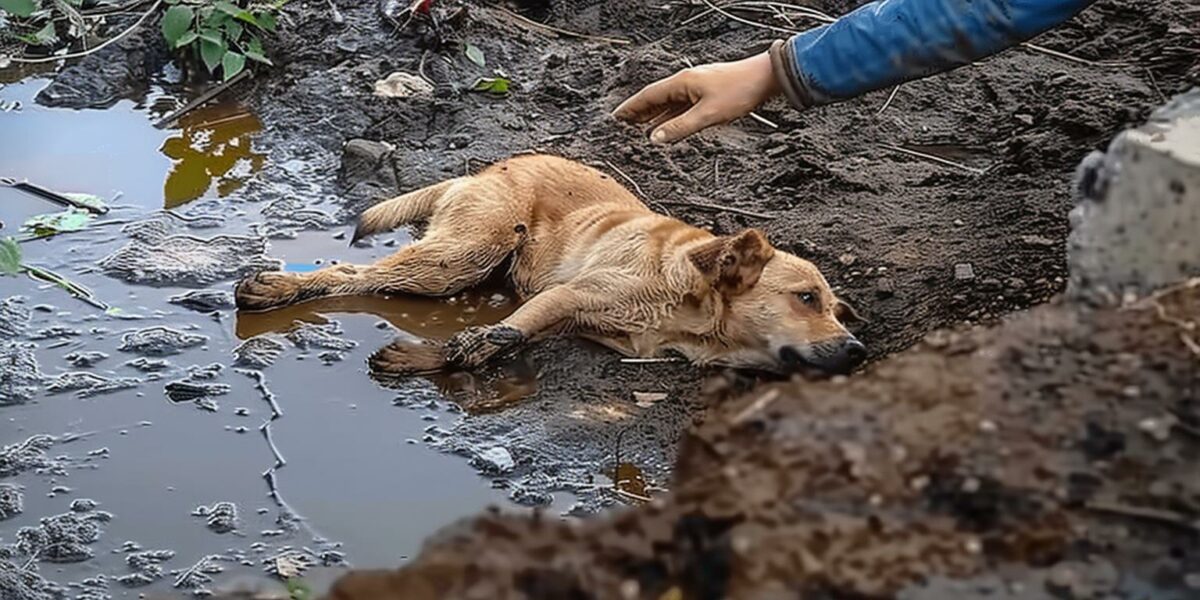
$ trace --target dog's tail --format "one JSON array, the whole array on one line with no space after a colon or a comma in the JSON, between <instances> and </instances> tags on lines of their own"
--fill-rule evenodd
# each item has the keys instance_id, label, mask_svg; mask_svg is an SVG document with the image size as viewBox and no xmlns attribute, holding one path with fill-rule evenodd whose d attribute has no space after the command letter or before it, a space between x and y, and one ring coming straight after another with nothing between
<instances>
[{"instance_id":1,"label":"dog's tail","mask_svg":"<svg viewBox=\"0 0 1200 600\"><path fill-rule=\"evenodd\" d=\"M351 244L365 237L393 229L399 225L429 218L433 213L437 202L456 180L448 180L437 184L407 193L379 203L364 211L359 217Z\"/></svg>"}]
</instances>

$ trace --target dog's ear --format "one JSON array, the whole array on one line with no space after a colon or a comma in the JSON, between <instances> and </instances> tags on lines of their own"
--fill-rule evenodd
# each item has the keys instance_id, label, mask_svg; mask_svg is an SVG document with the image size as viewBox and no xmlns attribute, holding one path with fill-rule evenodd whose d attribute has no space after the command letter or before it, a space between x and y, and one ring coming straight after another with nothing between
<instances>
[{"instance_id":1,"label":"dog's ear","mask_svg":"<svg viewBox=\"0 0 1200 600\"><path fill-rule=\"evenodd\" d=\"M864 317L849 303L841 299L837 299L834 309L834 314L838 321L844 324L864 323L869 321Z\"/></svg>"},{"instance_id":2,"label":"dog's ear","mask_svg":"<svg viewBox=\"0 0 1200 600\"><path fill-rule=\"evenodd\" d=\"M755 229L749 229L736 235L719 237L690 251L688 257L712 287L725 296L730 297L744 292L756 284L766 263L773 257L775 251L763 233Z\"/></svg>"}]
</instances>

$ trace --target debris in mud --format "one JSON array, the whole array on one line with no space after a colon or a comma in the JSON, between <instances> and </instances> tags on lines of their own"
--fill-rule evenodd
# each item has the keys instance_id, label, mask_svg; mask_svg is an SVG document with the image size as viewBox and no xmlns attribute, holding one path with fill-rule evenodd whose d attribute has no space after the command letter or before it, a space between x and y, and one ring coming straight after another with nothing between
<instances>
[{"instance_id":1,"label":"debris in mud","mask_svg":"<svg viewBox=\"0 0 1200 600\"><path fill-rule=\"evenodd\" d=\"M171 362L161 359L152 359L144 357L140 357L124 363L125 365L143 372L150 373L162 371L170 368Z\"/></svg>"},{"instance_id":2,"label":"debris in mud","mask_svg":"<svg viewBox=\"0 0 1200 600\"><path fill-rule=\"evenodd\" d=\"M487 474L503 474L509 472L514 468L516 463L511 454L506 448L500 447L493 447L481 452L472 459L471 464Z\"/></svg>"},{"instance_id":3,"label":"debris in mud","mask_svg":"<svg viewBox=\"0 0 1200 600\"><path fill-rule=\"evenodd\" d=\"M63 358L75 368L90 368L109 357L106 353L98 351L77 351L66 354Z\"/></svg>"},{"instance_id":4,"label":"debris in mud","mask_svg":"<svg viewBox=\"0 0 1200 600\"><path fill-rule=\"evenodd\" d=\"M192 365L187 368L188 377L194 380L211 380L217 378L224 369L224 365L217 363L212 363L203 366L199 365Z\"/></svg>"},{"instance_id":5,"label":"debris in mud","mask_svg":"<svg viewBox=\"0 0 1200 600\"><path fill-rule=\"evenodd\" d=\"M168 382L163 388L168 400L174 403L194 402L202 408L215 412L215 403L211 401L211 397L227 394L231 389L230 385L215 383L197 383L186 380Z\"/></svg>"},{"instance_id":6,"label":"debris in mud","mask_svg":"<svg viewBox=\"0 0 1200 600\"><path fill-rule=\"evenodd\" d=\"M434 91L434 86L420 77L409 73L398 71L392 73L385 78L376 82L374 86L374 92L376 96L388 98L431 97Z\"/></svg>"},{"instance_id":7,"label":"debris in mud","mask_svg":"<svg viewBox=\"0 0 1200 600\"><path fill-rule=\"evenodd\" d=\"M125 377L109 378L85 371L63 373L46 384L46 390L50 393L60 393L74 391L78 397L90 397L136 387L142 383L141 379Z\"/></svg>"},{"instance_id":8,"label":"debris in mud","mask_svg":"<svg viewBox=\"0 0 1200 600\"><path fill-rule=\"evenodd\" d=\"M108 275L128 282L147 284L168 284L182 286L202 286L264 270L275 270L283 266L280 261L266 257L266 238L256 235L220 235L209 238L202 238L179 232L181 218L164 216L173 213L163 213L157 217L127 225L121 230L132 238L125 246L99 261L98 265ZM188 222L190 228L204 223Z\"/></svg>"},{"instance_id":9,"label":"debris in mud","mask_svg":"<svg viewBox=\"0 0 1200 600\"><path fill-rule=\"evenodd\" d=\"M177 354L186 349L201 345L208 341L208 337L200 334L192 334L163 326L155 326L124 334L118 350L126 352L138 353L147 356L167 356Z\"/></svg>"},{"instance_id":10,"label":"debris in mud","mask_svg":"<svg viewBox=\"0 0 1200 600\"><path fill-rule=\"evenodd\" d=\"M35 345L16 342L0 342L0 406L22 404L30 400L37 392L43 377L34 353Z\"/></svg>"},{"instance_id":11,"label":"debris in mud","mask_svg":"<svg viewBox=\"0 0 1200 600\"><path fill-rule=\"evenodd\" d=\"M102 511L91 511L83 513L71 512L41 519L37 527L23 527L16 532L15 542L0 549L0 557L9 558L23 558L30 560L58 563L80 562L92 558L94 554L91 544L99 540L102 531L100 525L111 520L112 514Z\"/></svg>"},{"instance_id":12,"label":"debris in mud","mask_svg":"<svg viewBox=\"0 0 1200 600\"><path fill-rule=\"evenodd\" d=\"M31 317L31 310L24 305L24 298L17 296L12 296L0 301L0 338L15 338L25 332Z\"/></svg>"},{"instance_id":13,"label":"debris in mud","mask_svg":"<svg viewBox=\"0 0 1200 600\"><path fill-rule=\"evenodd\" d=\"M217 290L207 289L203 290L193 290L185 293L172 296L167 300L171 303L188 309L200 312L210 312L234 307L234 298L232 292Z\"/></svg>"},{"instance_id":14,"label":"debris in mud","mask_svg":"<svg viewBox=\"0 0 1200 600\"><path fill-rule=\"evenodd\" d=\"M161 564L174 558L176 552L169 550L149 550L132 552L126 556L126 563L133 572L115 577L117 581L127 587L139 587L148 585L162 578L164 574L164 570Z\"/></svg>"},{"instance_id":15,"label":"debris in mud","mask_svg":"<svg viewBox=\"0 0 1200 600\"><path fill-rule=\"evenodd\" d=\"M202 506L198 507L192 512L192 516L206 517L206 524L208 528L216 533L227 533L234 530L237 525L238 518L236 505L231 502L218 502L210 507L206 506Z\"/></svg>"},{"instance_id":16,"label":"debris in mud","mask_svg":"<svg viewBox=\"0 0 1200 600\"><path fill-rule=\"evenodd\" d=\"M19 567L14 562L0 557L0 590L4 591L3 600L57 600L65 596L65 591L62 587L47 581L39 575L36 570Z\"/></svg>"},{"instance_id":17,"label":"debris in mud","mask_svg":"<svg viewBox=\"0 0 1200 600\"><path fill-rule=\"evenodd\" d=\"M155 73L169 58L165 43L154 27L146 27L134 31L110 46L88 54L77 61L67 65L37 97L37 103L46 106L69 108L101 108L109 106L144 89ZM131 26L138 16L130 14L116 14L108 18L107 31L112 35Z\"/></svg>"},{"instance_id":18,"label":"debris in mud","mask_svg":"<svg viewBox=\"0 0 1200 600\"><path fill-rule=\"evenodd\" d=\"M173 583L173 587L180 588L194 589L198 591L203 590L203 586L213 581L213 575L221 573L225 570L218 562L232 560L224 555L206 555L186 570L172 572L176 577Z\"/></svg>"},{"instance_id":19,"label":"debris in mud","mask_svg":"<svg viewBox=\"0 0 1200 600\"><path fill-rule=\"evenodd\" d=\"M47 456L46 452L53 446L56 440L52 435L34 435L22 442L0 448L0 477L6 477L30 470L48 470L52 472L62 473L62 467L60 462Z\"/></svg>"},{"instance_id":20,"label":"debris in mud","mask_svg":"<svg viewBox=\"0 0 1200 600\"><path fill-rule=\"evenodd\" d=\"M236 357L235 365L241 367L249 367L259 369L271 366L285 349L284 345L278 341L268 336L261 335L246 340L233 349L233 353Z\"/></svg>"},{"instance_id":21,"label":"debris in mud","mask_svg":"<svg viewBox=\"0 0 1200 600\"><path fill-rule=\"evenodd\" d=\"M293 329L286 334L287 339L293 343L298 349L305 350L316 348L337 351L345 351L357 347L357 342L339 337L343 332L338 322L334 321L323 324L304 323L298 321Z\"/></svg>"},{"instance_id":22,"label":"debris in mud","mask_svg":"<svg viewBox=\"0 0 1200 600\"><path fill-rule=\"evenodd\" d=\"M0 484L0 521L6 520L15 516L23 512L23 499L21 488L12 484Z\"/></svg>"},{"instance_id":23,"label":"debris in mud","mask_svg":"<svg viewBox=\"0 0 1200 600\"><path fill-rule=\"evenodd\" d=\"M57 325L46 328L44 328L30 334L28 339L35 340L41 340L60 339L70 337L76 337L83 333L79 330L74 328Z\"/></svg>"}]
</instances>

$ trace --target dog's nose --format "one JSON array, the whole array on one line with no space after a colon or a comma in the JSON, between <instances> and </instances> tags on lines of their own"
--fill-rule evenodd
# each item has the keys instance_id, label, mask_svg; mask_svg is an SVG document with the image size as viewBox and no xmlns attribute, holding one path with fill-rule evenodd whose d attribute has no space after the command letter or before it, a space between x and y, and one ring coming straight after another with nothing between
<instances>
[{"instance_id":1,"label":"dog's nose","mask_svg":"<svg viewBox=\"0 0 1200 600\"><path fill-rule=\"evenodd\" d=\"M868 355L865 347L860 341L853 337L850 337L843 346L840 353L848 371L862 364Z\"/></svg>"},{"instance_id":2,"label":"dog's nose","mask_svg":"<svg viewBox=\"0 0 1200 600\"><path fill-rule=\"evenodd\" d=\"M863 363L867 356L866 348L861 342L852 336L826 341L813 346L813 357L807 362L820 369L830 373L841 374L847 373Z\"/></svg>"}]
</instances>

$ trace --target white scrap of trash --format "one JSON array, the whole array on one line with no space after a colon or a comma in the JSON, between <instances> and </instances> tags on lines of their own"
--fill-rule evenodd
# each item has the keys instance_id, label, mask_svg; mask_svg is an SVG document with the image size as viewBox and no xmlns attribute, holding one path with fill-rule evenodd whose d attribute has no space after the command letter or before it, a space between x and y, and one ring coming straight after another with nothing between
<instances>
[{"instance_id":1,"label":"white scrap of trash","mask_svg":"<svg viewBox=\"0 0 1200 600\"><path fill-rule=\"evenodd\" d=\"M435 88L430 83L418 76L398 71L375 83L375 96L391 98L406 98L416 96L431 96Z\"/></svg>"}]
</instances>

